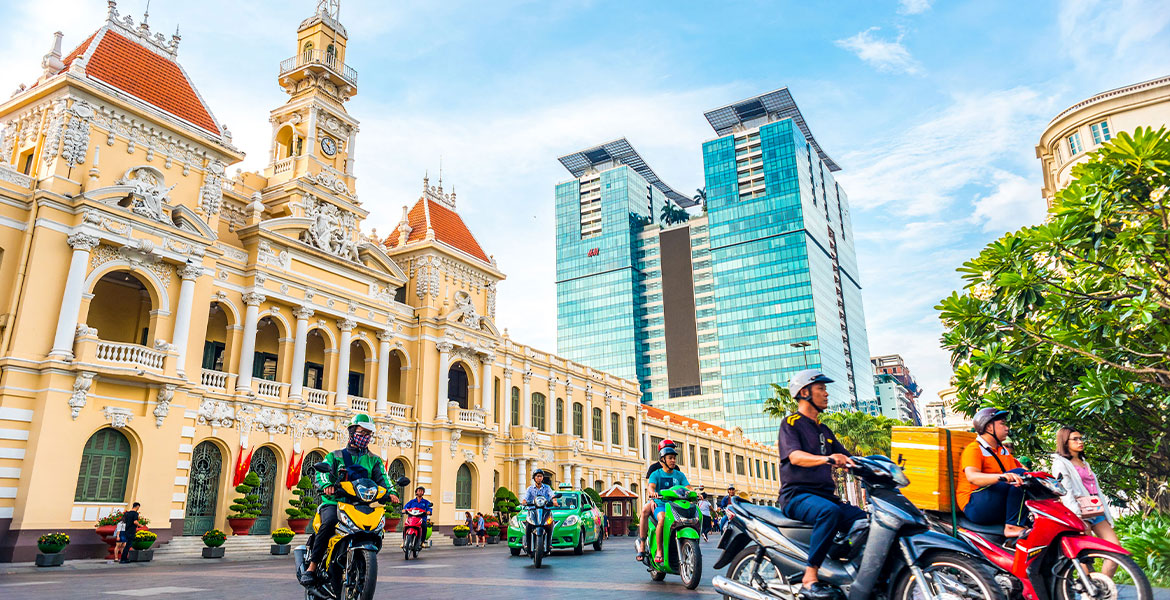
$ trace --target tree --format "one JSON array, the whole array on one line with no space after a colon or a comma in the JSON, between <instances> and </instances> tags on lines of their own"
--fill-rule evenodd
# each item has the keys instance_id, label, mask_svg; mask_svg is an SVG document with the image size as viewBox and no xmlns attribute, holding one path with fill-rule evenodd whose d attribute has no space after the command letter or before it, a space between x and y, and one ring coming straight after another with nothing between
<instances>
[{"instance_id":1,"label":"tree","mask_svg":"<svg viewBox=\"0 0 1170 600\"><path fill-rule=\"evenodd\" d=\"M302 476L295 488L291 491L295 497L289 500L290 508L286 508L285 511L289 519L312 519L315 515L319 503L312 493L312 485L309 476Z\"/></svg>"},{"instance_id":2,"label":"tree","mask_svg":"<svg viewBox=\"0 0 1170 600\"><path fill-rule=\"evenodd\" d=\"M599 507L603 506L600 496L598 491L597 491L591 487L587 487L582 491L586 494L592 499L595 505Z\"/></svg>"},{"instance_id":3,"label":"tree","mask_svg":"<svg viewBox=\"0 0 1170 600\"><path fill-rule=\"evenodd\" d=\"M1055 430L1064 424L1081 428L1094 439L1086 450L1105 491L1170 510L1166 484L1170 476L1170 211L1167 206L1167 189L1170 184L1170 132L1139 127L1132 136L1123 132L1072 170L1073 181L1057 197L1045 223L1010 233L992 243L958 270L967 283L936 306L946 330L941 343L950 352L958 395L956 407L970 414L982 406L996 406L1011 413L1012 437L1022 451L1034 457L1052 449Z\"/></svg>"},{"instance_id":4,"label":"tree","mask_svg":"<svg viewBox=\"0 0 1170 600\"><path fill-rule=\"evenodd\" d=\"M707 196L705 188L696 188L696 194L691 198L700 205L704 214L707 212Z\"/></svg>"},{"instance_id":5,"label":"tree","mask_svg":"<svg viewBox=\"0 0 1170 600\"><path fill-rule=\"evenodd\" d=\"M493 508L496 513L500 515L501 519L505 522L515 513L519 504L518 499L515 494L505 487L501 487L495 492Z\"/></svg>"},{"instance_id":6,"label":"tree","mask_svg":"<svg viewBox=\"0 0 1170 600\"><path fill-rule=\"evenodd\" d=\"M797 401L792 397L790 392L787 387L774 383L770 383L774 393L773 397L767 398L764 402L763 413L772 419L779 419L796 412L798 407Z\"/></svg>"},{"instance_id":7,"label":"tree","mask_svg":"<svg viewBox=\"0 0 1170 600\"><path fill-rule=\"evenodd\" d=\"M246 476L243 482L234 488L241 496L237 497L229 507L230 513L227 518L246 519L256 519L262 514L262 504L258 494L251 493L262 484L258 476L254 471L250 471Z\"/></svg>"},{"instance_id":8,"label":"tree","mask_svg":"<svg viewBox=\"0 0 1170 600\"><path fill-rule=\"evenodd\" d=\"M660 222L667 226L679 223L683 223L689 220L690 215L686 210L671 203L670 201L664 204L660 213Z\"/></svg>"}]
</instances>

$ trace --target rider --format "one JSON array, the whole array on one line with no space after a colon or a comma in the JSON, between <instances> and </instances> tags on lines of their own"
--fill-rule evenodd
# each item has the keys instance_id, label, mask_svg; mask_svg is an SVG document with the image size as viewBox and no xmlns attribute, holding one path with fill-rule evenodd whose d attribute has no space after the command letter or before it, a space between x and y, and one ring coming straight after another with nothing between
<instances>
[{"instance_id":1,"label":"rider","mask_svg":"<svg viewBox=\"0 0 1170 600\"><path fill-rule=\"evenodd\" d=\"M647 523L649 522L655 503L653 499L649 498L641 510L641 518L639 521L639 535L635 542L636 551L637 553L636 558L640 563L646 556L645 543L647 532ZM646 474L647 479L663 467L661 457L648 467ZM665 439L658 443L658 451L660 452L667 447L674 447L675 443L669 439Z\"/></svg>"},{"instance_id":2,"label":"rider","mask_svg":"<svg viewBox=\"0 0 1170 600\"><path fill-rule=\"evenodd\" d=\"M375 429L374 423L368 415L359 413L353 416L348 426L349 442L345 448L330 453L324 460L330 467L329 473L314 472L317 485L323 492L319 512L322 526L315 532L310 564L302 575L301 582L304 586L314 584L317 566L324 557L338 520L337 513L338 498L333 495L338 491L336 485L342 482L368 478L388 490L390 503L399 502L393 483L389 481L383 463L379 457L367 450Z\"/></svg>"},{"instance_id":3,"label":"rider","mask_svg":"<svg viewBox=\"0 0 1170 600\"><path fill-rule=\"evenodd\" d=\"M549 485L544 483L544 471L536 467L532 472L533 484L525 490L520 499L520 505L527 505L535 501L536 497L544 497L553 507L557 505L555 495L552 489ZM523 550L528 551L527 546ZM525 539L525 545L528 540Z\"/></svg>"},{"instance_id":4,"label":"rider","mask_svg":"<svg viewBox=\"0 0 1170 600\"><path fill-rule=\"evenodd\" d=\"M414 491L415 497L404 505L402 511L409 509L416 508L425 511L422 525L425 533L428 523L428 517L433 514L433 504L424 498L425 490L425 486L418 486Z\"/></svg>"},{"instance_id":5,"label":"rider","mask_svg":"<svg viewBox=\"0 0 1170 600\"><path fill-rule=\"evenodd\" d=\"M818 370L806 369L793 376L788 387L791 394L798 402L798 411L786 417L781 425L778 437L781 487L779 501L784 513L790 518L813 525L801 596L810 600L835 597L835 589L819 581L817 573L836 535L848 531L855 520L867 518L866 512L841 500L836 494L836 488L831 471L833 467L842 469L854 466L849 454L826 424L820 423L820 415L828 406L827 384L833 381Z\"/></svg>"},{"instance_id":6,"label":"rider","mask_svg":"<svg viewBox=\"0 0 1170 600\"><path fill-rule=\"evenodd\" d=\"M656 563L663 563L662 537L663 519L658 516L665 512L665 503L660 496L661 492L677 486L688 486L689 482L684 474L677 467L677 451L673 445L664 447L660 452L660 460L662 468L653 472L648 481L648 494L655 502L654 515L656 519L656 531L657 551L654 559Z\"/></svg>"},{"instance_id":7,"label":"rider","mask_svg":"<svg viewBox=\"0 0 1170 600\"><path fill-rule=\"evenodd\" d=\"M967 518L978 524L995 525L1006 522L1003 533L1007 537L1018 537L1023 530L1027 513L1024 507L1024 492L1019 486L1023 483L1022 476L1026 471L1003 443L1008 437L1007 411L985 408L977 412L974 419L974 427L978 437L965 448L961 456L961 470L964 477L959 477L956 493L958 503Z\"/></svg>"}]
</instances>

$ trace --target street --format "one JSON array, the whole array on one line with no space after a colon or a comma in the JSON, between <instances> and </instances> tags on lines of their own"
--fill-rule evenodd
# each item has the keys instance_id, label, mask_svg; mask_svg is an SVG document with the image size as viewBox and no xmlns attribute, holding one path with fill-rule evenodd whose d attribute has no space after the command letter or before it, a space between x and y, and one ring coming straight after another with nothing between
<instances>
[{"instance_id":1,"label":"street","mask_svg":"<svg viewBox=\"0 0 1170 600\"><path fill-rule=\"evenodd\" d=\"M484 548L448 547L426 550L417 561L404 562L400 552L387 551L380 554L377 598L405 598L481 600L578 595L583 598L598 599L716 597L710 582L715 574L710 567L718 557L715 537L702 545L704 569L702 585L695 591L685 590L678 576L669 576L661 583L652 582L644 567L634 561L633 538L611 538L600 553L587 548L583 556L574 556L571 551L557 551L538 571L527 557L511 557L503 544ZM303 589L295 580L291 558L220 563L215 561L115 565L89 570L65 570L43 569L26 574L0 575L0 596L6 600L76 598L158 598L168 600L303 598Z\"/></svg>"}]
</instances>

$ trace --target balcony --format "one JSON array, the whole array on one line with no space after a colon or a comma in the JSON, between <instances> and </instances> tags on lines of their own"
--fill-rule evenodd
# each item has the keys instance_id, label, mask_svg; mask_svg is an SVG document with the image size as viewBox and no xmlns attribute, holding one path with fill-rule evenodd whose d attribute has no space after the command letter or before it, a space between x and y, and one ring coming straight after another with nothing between
<instances>
[{"instance_id":1,"label":"balcony","mask_svg":"<svg viewBox=\"0 0 1170 600\"><path fill-rule=\"evenodd\" d=\"M408 420L410 414L411 408L410 406L393 403L387 403L386 415L390 418L404 420Z\"/></svg>"},{"instance_id":2,"label":"balcony","mask_svg":"<svg viewBox=\"0 0 1170 600\"><path fill-rule=\"evenodd\" d=\"M281 62L280 67L280 77L307 66L323 66L338 74L347 82L354 86L357 85L358 74L356 70L338 60L335 54L320 50L309 50L300 53Z\"/></svg>"},{"instance_id":3,"label":"balcony","mask_svg":"<svg viewBox=\"0 0 1170 600\"><path fill-rule=\"evenodd\" d=\"M305 401L309 404L317 406L326 407L331 405L334 392L325 391L306 387L303 389Z\"/></svg>"},{"instance_id":4,"label":"balcony","mask_svg":"<svg viewBox=\"0 0 1170 600\"><path fill-rule=\"evenodd\" d=\"M166 353L140 345L99 340L97 345L95 358L99 361L120 366L128 366L159 371L163 370Z\"/></svg>"},{"instance_id":5,"label":"balcony","mask_svg":"<svg viewBox=\"0 0 1170 600\"><path fill-rule=\"evenodd\" d=\"M227 389L227 382L231 374L210 369L202 369L201 378L201 384L204 388L215 391L225 392Z\"/></svg>"},{"instance_id":6,"label":"balcony","mask_svg":"<svg viewBox=\"0 0 1170 600\"><path fill-rule=\"evenodd\" d=\"M281 382L265 380L266 379L252 379L252 385L253 391L259 397L271 399L281 399L283 391L287 390L290 384Z\"/></svg>"},{"instance_id":7,"label":"balcony","mask_svg":"<svg viewBox=\"0 0 1170 600\"><path fill-rule=\"evenodd\" d=\"M371 405L377 405L374 400L358 396L349 395L348 398L350 408L355 411L365 413L369 413Z\"/></svg>"}]
</instances>

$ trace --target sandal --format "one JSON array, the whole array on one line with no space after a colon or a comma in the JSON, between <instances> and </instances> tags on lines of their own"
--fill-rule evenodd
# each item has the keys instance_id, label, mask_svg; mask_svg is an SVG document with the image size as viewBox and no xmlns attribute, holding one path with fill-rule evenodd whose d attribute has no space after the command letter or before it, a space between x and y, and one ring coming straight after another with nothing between
<instances>
[{"instance_id":1,"label":"sandal","mask_svg":"<svg viewBox=\"0 0 1170 600\"><path fill-rule=\"evenodd\" d=\"M665 561L664 560L663 556L660 555L655 557L654 562L657 564L661 564Z\"/></svg>"}]
</instances>

